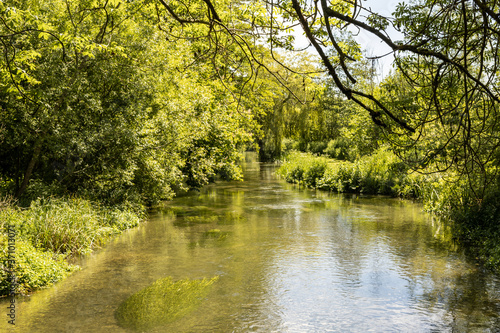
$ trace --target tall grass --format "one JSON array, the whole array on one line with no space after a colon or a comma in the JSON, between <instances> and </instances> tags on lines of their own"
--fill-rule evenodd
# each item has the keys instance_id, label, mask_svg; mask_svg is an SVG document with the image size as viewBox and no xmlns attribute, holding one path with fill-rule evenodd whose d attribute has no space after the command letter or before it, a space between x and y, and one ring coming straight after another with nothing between
<instances>
[{"instance_id":1,"label":"tall grass","mask_svg":"<svg viewBox=\"0 0 500 333\"><path fill-rule=\"evenodd\" d=\"M86 254L103 245L113 236L128 228L138 225L142 218L136 212L126 209L110 208L79 198L51 198L43 200L38 199L32 202L29 208L23 209L16 206L11 203L4 204L0 210L0 242L2 254L7 255L7 226L16 229L16 265L15 270L16 276L20 277L18 292L24 293L48 286L62 279L75 268L69 265L63 259L75 255ZM7 279L5 261L0 269L3 273L0 277L0 294L5 293L10 283Z\"/></svg>"},{"instance_id":2,"label":"tall grass","mask_svg":"<svg viewBox=\"0 0 500 333\"><path fill-rule=\"evenodd\" d=\"M119 233L123 230L138 225L140 221L140 217L130 211L124 211L117 208L107 208L83 199L76 198L66 199L51 199L33 201L28 209L21 209L13 207L0 211L0 223L15 225L22 238L30 241L35 247L58 253L71 255L89 253L95 248L102 246L111 236Z\"/></svg>"}]
</instances>

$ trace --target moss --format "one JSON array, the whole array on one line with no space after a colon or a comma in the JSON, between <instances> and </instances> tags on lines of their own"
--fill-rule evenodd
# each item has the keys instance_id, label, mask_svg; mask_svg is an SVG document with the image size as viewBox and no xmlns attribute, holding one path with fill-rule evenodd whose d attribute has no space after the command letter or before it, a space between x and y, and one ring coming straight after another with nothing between
<instances>
[{"instance_id":1,"label":"moss","mask_svg":"<svg viewBox=\"0 0 500 333\"><path fill-rule=\"evenodd\" d=\"M196 280L191 280L187 279L174 282L170 276L156 281L151 285L130 296L118 307L115 313L115 318L122 327L129 328L136 330L147 330L170 323L192 311L199 306L210 290L211 285L219 278Z\"/></svg>"}]
</instances>

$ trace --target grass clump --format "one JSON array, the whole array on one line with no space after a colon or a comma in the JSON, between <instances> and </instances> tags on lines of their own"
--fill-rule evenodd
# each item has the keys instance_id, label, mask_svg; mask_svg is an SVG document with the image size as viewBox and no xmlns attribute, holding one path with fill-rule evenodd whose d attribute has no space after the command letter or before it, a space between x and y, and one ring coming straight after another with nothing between
<instances>
[{"instance_id":1,"label":"grass clump","mask_svg":"<svg viewBox=\"0 0 500 333\"><path fill-rule=\"evenodd\" d=\"M124 211L117 208L108 208L83 199L73 198L71 199L57 199L37 200L33 201L28 209L22 209L12 206L0 212L0 223L5 224L15 225L21 237L29 241L37 248L67 255L86 254L103 245L113 235L139 224L141 218L132 211Z\"/></svg>"},{"instance_id":2,"label":"grass clump","mask_svg":"<svg viewBox=\"0 0 500 333\"><path fill-rule=\"evenodd\" d=\"M147 330L170 323L192 311L200 304L209 292L212 285L218 278L195 280L185 279L174 282L170 276L156 281L151 285L130 296L118 307L115 313L115 317L120 325L123 327L141 331Z\"/></svg>"},{"instance_id":3,"label":"grass clump","mask_svg":"<svg viewBox=\"0 0 500 333\"><path fill-rule=\"evenodd\" d=\"M13 272L18 281L17 293L23 294L47 287L56 282L63 279L78 267L68 264L64 259L74 255L86 254L103 245L113 236L128 228L138 225L141 218L139 214L129 209L110 208L79 198L62 198L56 199L50 198L45 200L34 200L26 210L16 206L12 203L3 204L0 210L0 248L3 252L3 258L7 258L7 245L8 229L15 230L15 253L16 265ZM0 281L0 295L7 295L12 282L10 278L12 274L7 271L5 260L1 266Z\"/></svg>"}]
</instances>

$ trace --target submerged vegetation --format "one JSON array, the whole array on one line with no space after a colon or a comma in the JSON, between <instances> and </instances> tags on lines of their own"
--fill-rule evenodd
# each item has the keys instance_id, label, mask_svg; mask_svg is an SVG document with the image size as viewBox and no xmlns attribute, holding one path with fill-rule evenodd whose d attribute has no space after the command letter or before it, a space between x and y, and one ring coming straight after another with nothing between
<instances>
[{"instance_id":1,"label":"submerged vegetation","mask_svg":"<svg viewBox=\"0 0 500 333\"><path fill-rule=\"evenodd\" d=\"M115 312L115 316L121 326L139 331L143 331L167 324L181 317L194 310L199 306L210 291L211 287L218 279L218 276L211 279L193 280L189 279L174 281L170 276L156 281L151 285L132 295L123 302Z\"/></svg>"}]
</instances>

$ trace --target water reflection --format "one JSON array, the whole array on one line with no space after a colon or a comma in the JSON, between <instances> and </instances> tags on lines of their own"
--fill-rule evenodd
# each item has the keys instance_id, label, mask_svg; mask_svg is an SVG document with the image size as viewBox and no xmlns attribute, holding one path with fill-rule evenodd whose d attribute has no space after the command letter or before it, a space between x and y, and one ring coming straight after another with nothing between
<instances>
[{"instance_id":1,"label":"water reflection","mask_svg":"<svg viewBox=\"0 0 500 333\"><path fill-rule=\"evenodd\" d=\"M175 200L156 213L149 222L125 234L104 250L86 259L85 268L54 288L24 299L20 306L18 332L124 332L112 315L120 303L132 294L159 279L171 276L175 279L199 279L204 277L221 276L197 311L152 332L433 332L484 332L500 330L499 313L500 307L499 282L497 278L480 270L455 249L444 227L421 212L420 206L404 201L375 197L340 196L293 187L275 178L272 165L258 164L250 160L246 165L246 182L220 183Z\"/></svg>"}]
</instances>

